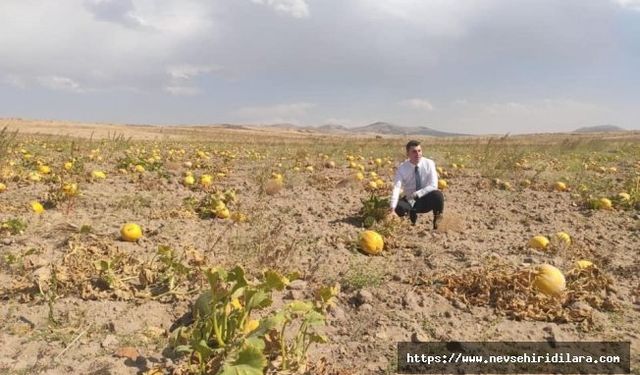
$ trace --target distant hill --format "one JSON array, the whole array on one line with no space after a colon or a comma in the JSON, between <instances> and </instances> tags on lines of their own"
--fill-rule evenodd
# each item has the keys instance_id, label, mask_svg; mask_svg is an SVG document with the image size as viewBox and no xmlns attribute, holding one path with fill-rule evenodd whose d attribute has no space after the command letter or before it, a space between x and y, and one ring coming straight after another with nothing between
<instances>
[{"instance_id":1,"label":"distant hill","mask_svg":"<svg viewBox=\"0 0 640 375\"><path fill-rule=\"evenodd\" d=\"M221 124L220 126L226 129L247 130L250 130L246 126L234 124Z\"/></svg>"},{"instance_id":2,"label":"distant hill","mask_svg":"<svg viewBox=\"0 0 640 375\"><path fill-rule=\"evenodd\" d=\"M626 129L621 128L617 126L611 125L597 125L599 126L583 127L579 128L573 131L576 133L581 133L602 132L615 132L626 131Z\"/></svg>"},{"instance_id":3,"label":"distant hill","mask_svg":"<svg viewBox=\"0 0 640 375\"><path fill-rule=\"evenodd\" d=\"M262 127L273 128L287 130L299 130L302 128L292 123L276 123L274 124L270 124L262 125Z\"/></svg>"},{"instance_id":4,"label":"distant hill","mask_svg":"<svg viewBox=\"0 0 640 375\"><path fill-rule=\"evenodd\" d=\"M384 122L376 122L365 126L347 129L351 132L358 133L373 133L391 135L422 135L438 137L443 137L464 136L467 134L452 133L435 130L428 127L420 126L422 127L408 127L400 126Z\"/></svg>"},{"instance_id":5,"label":"distant hill","mask_svg":"<svg viewBox=\"0 0 640 375\"><path fill-rule=\"evenodd\" d=\"M349 129L342 125L336 124L324 124L315 128L316 130L324 132L339 131L348 131Z\"/></svg>"},{"instance_id":6,"label":"distant hill","mask_svg":"<svg viewBox=\"0 0 640 375\"><path fill-rule=\"evenodd\" d=\"M366 133L389 134L406 134L407 129L403 127L396 125L384 122L376 122L365 126L350 128L349 131L357 133Z\"/></svg>"},{"instance_id":7,"label":"distant hill","mask_svg":"<svg viewBox=\"0 0 640 375\"><path fill-rule=\"evenodd\" d=\"M308 127L300 126L290 123L278 123L276 124L269 124L260 126L260 127L267 128L276 129L284 131L288 131L304 133L309 133L313 131L313 128Z\"/></svg>"},{"instance_id":8,"label":"distant hill","mask_svg":"<svg viewBox=\"0 0 640 375\"><path fill-rule=\"evenodd\" d=\"M363 134L368 133L384 135L421 135L439 137L467 136L467 134L452 133L435 130L428 127L408 127L396 125L384 122L377 122L364 126L349 128L343 125L330 123L315 127L309 126L300 126L289 123L267 124L260 126L262 127L301 132L341 133Z\"/></svg>"}]
</instances>

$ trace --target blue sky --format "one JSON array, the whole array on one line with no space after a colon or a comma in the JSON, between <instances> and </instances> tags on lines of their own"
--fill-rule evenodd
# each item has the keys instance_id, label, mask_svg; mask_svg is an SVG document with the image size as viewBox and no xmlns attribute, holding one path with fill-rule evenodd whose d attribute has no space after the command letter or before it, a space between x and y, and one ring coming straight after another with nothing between
<instances>
[{"instance_id":1,"label":"blue sky","mask_svg":"<svg viewBox=\"0 0 640 375\"><path fill-rule=\"evenodd\" d=\"M569 131L582 126L610 124L640 131L640 0L464 0L60 0L54 1L4 0L0 3L0 51L0 117L148 124L270 123L287 122L312 126L333 123L356 127L380 120L406 126L427 126L441 130L477 134Z\"/></svg>"}]
</instances>

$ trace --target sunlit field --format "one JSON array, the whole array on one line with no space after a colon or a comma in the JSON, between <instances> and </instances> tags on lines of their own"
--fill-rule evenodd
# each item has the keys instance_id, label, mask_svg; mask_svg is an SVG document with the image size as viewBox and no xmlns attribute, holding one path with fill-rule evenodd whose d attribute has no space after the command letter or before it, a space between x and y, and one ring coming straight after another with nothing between
<instances>
[{"instance_id":1,"label":"sunlit field","mask_svg":"<svg viewBox=\"0 0 640 375\"><path fill-rule=\"evenodd\" d=\"M397 341L631 341L633 372L639 374L640 326L640 133L570 134L450 138L419 137L425 154L438 165L439 185L445 196L444 220L437 230L432 229L433 214L420 215L416 227L406 218L392 219L386 216L395 168L405 159L404 145L411 137L336 135L244 128L110 126L22 123L0 126L0 373L16 374L48 373L119 374L230 374L295 373L322 374L394 374Z\"/></svg>"}]
</instances>

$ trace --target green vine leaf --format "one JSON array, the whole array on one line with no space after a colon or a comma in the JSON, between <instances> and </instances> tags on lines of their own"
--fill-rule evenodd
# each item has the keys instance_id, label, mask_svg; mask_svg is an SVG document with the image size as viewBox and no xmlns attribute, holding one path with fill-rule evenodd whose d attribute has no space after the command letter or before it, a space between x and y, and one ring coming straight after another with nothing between
<instances>
[{"instance_id":1,"label":"green vine leaf","mask_svg":"<svg viewBox=\"0 0 640 375\"><path fill-rule=\"evenodd\" d=\"M225 363L219 375L263 375L263 370L267 364L267 359L259 348L251 345L246 345L243 349L238 352L237 358L231 362Z\"/></svg>"}]
</instances>

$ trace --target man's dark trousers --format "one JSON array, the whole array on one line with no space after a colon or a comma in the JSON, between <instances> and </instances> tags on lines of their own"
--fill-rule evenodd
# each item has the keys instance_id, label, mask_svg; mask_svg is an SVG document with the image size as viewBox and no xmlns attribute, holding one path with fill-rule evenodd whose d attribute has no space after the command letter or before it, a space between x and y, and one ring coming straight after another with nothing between
<instances>
[{"instance_id":1,"label":"man's dark trousers","mask_svg":"<svg viewBox=\"0 0 640 375\"><path fill-rule=\"evenodd\" d=\"M416 213L426 213L432 211L436 214L439 214L443 212L444 204L444 194L439 190L434 190L415 201L413 209L405 197L399 200L395 210L399 217L403 217L412 210Z\"/></svg>"}]
</instances>

